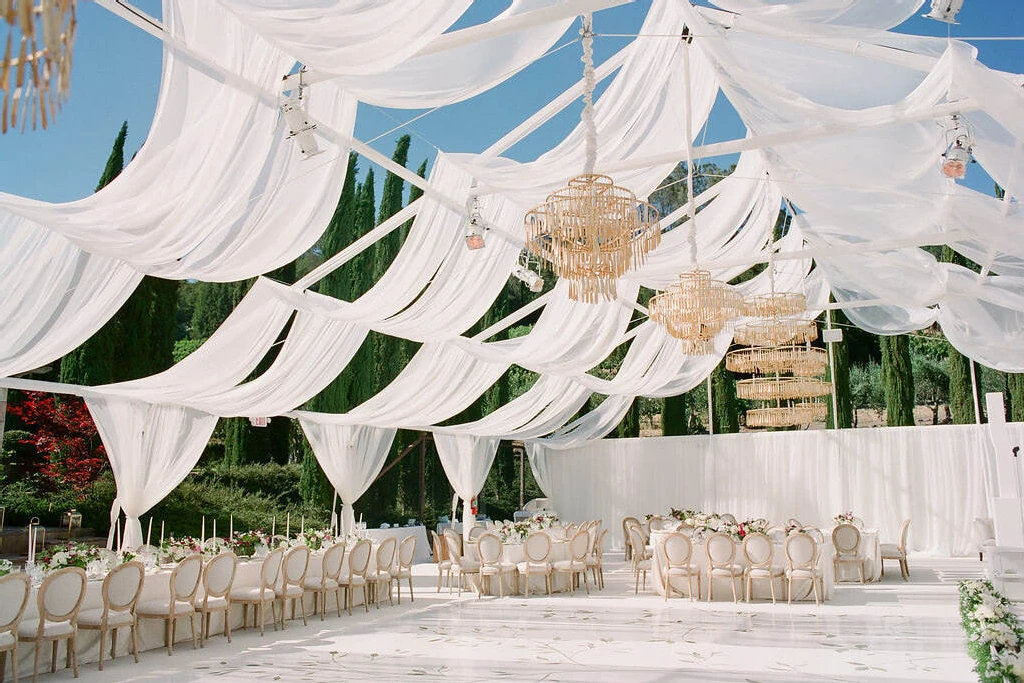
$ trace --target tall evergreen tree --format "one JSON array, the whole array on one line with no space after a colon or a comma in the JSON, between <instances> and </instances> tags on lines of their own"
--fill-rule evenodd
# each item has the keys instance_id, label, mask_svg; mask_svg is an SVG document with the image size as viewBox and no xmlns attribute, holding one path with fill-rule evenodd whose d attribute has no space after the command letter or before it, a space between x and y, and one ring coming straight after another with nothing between
<instances>
[{"instance_id":1,"label":"tall evergreen tree","mask_svg":"<svg viewBox=\"0 0 1024 683\"><path fill-rule=\"evenodd\" d=\"M831 344L832 350L832 362L835 368L830 367L828 373L828 380L834 383L838 410L838 421L833 414L833 404L830 396L828 400L828 414L826 426L830 428L849 428L853 426L853 405L850 378L850 361L847 335L844 330L843 341ZM834 310L832 314L834 323L840 326L847 325L849 321L841 310Z\"/></svg>"},{"instance_id":2,"label":"tall evergreen tree","mask_svg":"<svg viewBox=\"0 0 1024 683\"><path fill-rule=\"evenodd\" d=\"M914 417L915 395L908 337L904 335L882 336L880 342L882 353L882 374L886 408L886 417L888 426L911 426L915 424Z\"/></svg>"},{"instance_id":3,"label":"tall evergreen tree","mask_svg":"<svg viewBox=\"0 0 1024 683\"><path fill-rule=\"evenodd\" d=\"M726 369L724 361L711 374L714 426L715 434L732 433L737 433L739 429L738 401L736 391L735 377Z\"/></svg>"},{"instance_id":4,"label":"tall evergreen tree","mask_svg":"<svg viewBox=\"0 0 1024 683\"><path fill-rule=\"evenodd\" d=\"M1010 413L1007 419L1014 422L1024 422L1024 374L1016 373L1007 373L1008 392L1009 396Z\"/></svg>"},{"instance_id":5,"label":"tall evergreen tree","mask_svg":"<svg viewBox=\"0 0 1024 683\"><path fill-rule=\"evenodd\" d=\"M661 422L662 426L662 432L664 436L680 436L689 434L689 422L688 415L690 408L687 393L676 396L666 397L663 401Z\"/></svg>"},{"instance_id":6,"label":"tall evergreen tree","mask_svg":"<svg viewBox=\"0 0 1024 683\"><path fill-rule=\"evenodd\" d=\"M98 191L104 187L116 178L120 174L124 167L124 146L126 141L127 131L127 121L124 121L115 139L112 150L109 156L95 190Z\"/></svg>"},{"instance_id":7,"label":"tall evergreen tree","mask_svg":"<svg viewBox=\"0 0 1024 683\"><path fill-rule=\"evenodd\" d=\"M974 396L974 384L971 377L971 360L950 345L948 350L949 398L950 415L955 424L973 424L977 419L984 421L984 414L975 415L975 400L977 400L979 413L983 413L980 382L978 382L978 395ZM974 270L978 270L972 263L945 244L940 251L940 260ZM979 379L981 375L980 365L975 363L974 369Z\"/></svg>"}]
</instances>

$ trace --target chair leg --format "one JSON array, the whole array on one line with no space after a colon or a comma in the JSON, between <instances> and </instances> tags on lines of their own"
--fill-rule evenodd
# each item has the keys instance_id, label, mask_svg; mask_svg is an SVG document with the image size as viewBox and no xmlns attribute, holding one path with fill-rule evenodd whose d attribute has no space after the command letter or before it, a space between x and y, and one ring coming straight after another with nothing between
<instances>
[{"instance_id":1,"label":"chair leg","mask_svg":"<svg viewBox=\"0 0 1024 683\"><path fill-rule=\"evenodd\" d=\"M304 591L302 595L299 599L299 605L301 610L303 623L304 627L308 625L307 621L307 617L304 603L305 593ZM294 611L294 605L295 603L293 599L293 613Z\"/></svg>"},{"instance_id":2,"label":"chair leg","mask_svg":"<svg viewBox=\"0 0 1024 683\"><path fill-rule=\"evenodd\" d=\"M33 676L33 683L37 683L38 677L38 672L42 650L43 643L38 641L36 642L35 651L34 665Z\"/></svg>"},{"instance_id":3,"label":"chair leg","mask_svg":"<svg viewBox=\"0 0 1024 683\"><path fill-rule=\"evenodd\" d=\"M369 602L367 594L367 583L362 586L363 601L364 603L364 610L367 614L369 612L368 605Z\"/></svg>"},{"instance_id":4,"label":"chair leg","mask_svg":"<svg viewBox=\"0 0 1024 683\"><path fill-rule=\"evenodd\" d=\"M51 649L52 653L51 660L51 673L55 673L56 669L56 665L58 644L58 640L53 640Z\"/></svg>"},{"instance_id":5,"label":"chair leg","mask_svg":"<svg viewBox=\"0 0 1024 683\"><path fill-rule=\"evenodd\" d=\"M98 670L101 671L103 670L103 664L105 651L106 639L106 630L101 628L100 631L99 656L98 666ZM113 632L116 633L116 627Z\"/></svg>"},{"instance_id":6,"label":"chair leg","mask_svg":"<svg viewBox=\"0 0 1024 683\"><path fill-rule=\"evenodd\" d=\"M730 578L731 587L734 599L734 604L738 603L737 602L736 579L733 574Z\"/></svg>"},{"instance_id":7,"label":"chair leg","mask_svg":"<svg viewBox=\"0 0 1024 683\"><path fill-rule=\"evenodd\" d=\"M77 653L77 625L72 632L71 637L66 642L71 662L73 675L74 679L79 677L79 673Z\"/></svg>"},{"instance_id":8,"label":"chair leg","mask_svg":"<svg viewBox=\"0 0 1024 683\"><path fill-rule=\"evenodd\" d=\"M769 579L770 588L772 599L773 605L777 604L776 603L776 599L774 579L770 574Z\"/></svg>"},{"instance_id":9,"label":"chair leg","mask_svg":"<svg viewBox=\"0 0 1024 683\"><path fill-rule=\"evenodd\" d=\"M907 561L904 557L900 561L901 573L905 581L909 581L909 569Z\"/></svg>"},{"instance_id":10,"label":"chair leg","mask_svg":"<svg viewBox=\"0 0 1024 683\"><path fill-rule=\"evenodd\" d=\"M816 606L820 605L819 586L817 580L812 576L811 580L812 586L814 593Z\"/></svg>"},{"instance_id":11,"label":"chair leg","mask_svg":"<svg viewBox=\"0 0 1024 683\"><path fill-rule=\"evenodd\" d=\"M11 652L11 663L12 675L14 683L18 683L19 679L17 645L17 641L15 641L14 649Z\"/></svg>"},{"instance_id":12,"label":"chair leg","mask_svg":"<svg viewBox=\"0 0 1024 683\"><path fill-rule=\"evenodd\" d=\"M792 601L792 584L793 580L792 577L787 577L787 601L790 605Z\"/></svg>"},{"instance_id":13,"label":"chair leg","mask_svg":"<svg viewBox=\"0 0 1024 683\"><path fill-rule=\"evenodd\" d=\"M410 598L410 602L414 602L414 598L413 585L411 574L411 567L410 570L410 575L408 579L409 594Z\"/></svg>"},{"instance_id":14,"label":"chair leg","mask_svg":"<svg viewBox=\"0 0 1024 683\"><path fill-rule=\"evenodd\" d=\"M173 619L167 618L165 625L165 643L169 656L172 656L173 646Z\"/></svg>"},{"instance_id":15,"label":"chair leg","mask_svg":"<svg viewBox=\"0 0 1024 683\"><path fill-rule=\"evenodd\" d=\"M199 646L197 634L196 619L197 614L194 611L189 617L189 621L190 629L192 637L194 649L198 649Z\"/></svg>"},{"instance_id":16,"label":"chair leg","mask_svg":"<svg viewBox=\"0 0 1024 683\"><path fill-rule=\"evenodd\" d=\"M708 575L709 585L708 589L707 602L712 601L713 597L713 578L709 571Z\"/></svg>"}]
</instances>

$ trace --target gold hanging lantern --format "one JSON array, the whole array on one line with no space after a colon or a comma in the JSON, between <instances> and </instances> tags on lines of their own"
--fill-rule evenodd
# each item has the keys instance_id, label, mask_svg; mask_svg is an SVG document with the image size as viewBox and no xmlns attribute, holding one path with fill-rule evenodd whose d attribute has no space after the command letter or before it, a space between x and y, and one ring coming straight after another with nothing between
<instances>
[{"instance_id":1,"label":"gold hanging lantern","mask_svg":"<svg viewBox=\"0 0 1024 683\"><path fill-rule=\"evenodd\" d=\"M680 275L679 280L671 284L662 292L651 298L648 304L649 317L652 321L664 325L668 333L682 341L684 352L694 355L708 355L714 351L713 339L724 329L728 322L739 315L743 307L743 299L737 290L723 282L712 279L710 272L703 270L694 270Z\"/></svg>"},{"instance_id":2,"label":"gold hanging lantern","mask_svg":"<svg viewBox=\"0 0 1024 683\"><path fill-rule=\"evenodd\" d=\"M800 426L808 424L814 420L814 411L799 404L775 407L753 409L746 411L746 427L751 428L778 428Z\"/></svg>"},{"instance_id":3,"label":"gold hanging lantern","mask_svg":"<svg viewBox=\"0 0 1024 683\"><path fill-rule=\"evenodd\" d=\"M831 384L818 378L769 376L771 377L757 377L736 381L737 397L742 399L764 401L784 401L825 396L831 392Z\"/></svg>"},{"instance_id":4,"label":"gold hanging lantern","mask_svg":"<svg viewBox=\"0 0 1024 683\"><path fill-rule=\"evenodd\" d=\"M752 317L765 318L778 318L798 315L807 310L807 302L805 294L794 292L772 292L765 295L756 295L745 300L744 307L744 315Z\"/></svg>"},{"instance_id":5,"label":"gold hanging lantern","mask_svg":"<svg viewBox=\"0 0 1024 683\"><path fill-rule=\"evenodd\" d=\"M76 0L0 0L0 22L6 22L8 28L4 51L0 60L0 91L4 95L0 112L0 134L20 124L23 131L30 118L34 129L38 120L45 129L68 96L70 82L71 56L77 23L75 14Z\"/></svg>"},{"instance_id":6,"label":"gold hanging lantern","mask_svg":"<svg viewBox=\"0 0 1024 683\"><path fill-rule=\"evenodd\" d=\"M781 374L790 373L797 376L811 377L824 374L828 365L828 358L825 350L817 347L789 345L774 347L753 347L737 349L729 352L726 357L726 368L730 371L742 374Z\"/></svg>"},{"instance_id":7,"label":"gold hanging lantern","mask_svg":"<svg viewBox=\"0 0 1024 683\"><path fill-rule=\"evenodd\" d=\"M661 236L658 211L647 202L639 201L629 189L616 186L609 176L584 173L569 180L568 186L548 195L544 203L526 213L526 247L530 252L548 263L556 275L569 281L569 298L590 303L617 298L616 280L629 270L643 264L651 250L658 246Z\"/></svg>"},{"instance_id":8,"label":"gold hanging lantern","mask_svg":"<svg viewBox=\"0 0 1024 683\"><path fill-rule=\"evenodd\" d=\"M812 342L818 338L818 332L817 325L813 320L793 318L775 318L766 320L756 320L737 327L734 332L734 341L738 344L746 346L772 347L787 344L804 344Z\"/></svg>"}]
</instances>

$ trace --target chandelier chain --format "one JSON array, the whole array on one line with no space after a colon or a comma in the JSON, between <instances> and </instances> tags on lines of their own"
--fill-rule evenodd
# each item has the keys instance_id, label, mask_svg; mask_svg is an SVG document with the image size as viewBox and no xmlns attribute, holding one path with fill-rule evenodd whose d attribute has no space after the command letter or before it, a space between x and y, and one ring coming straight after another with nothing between
<instances>
[{"instance_id":1,"label":"chandelier chain","mask_svg":"<svg viewBox=\"0 0 1024 683\"><path fill-rule=\"evenodd\" d=\"M685 85L685 97L684 101L685 113L685 124L687 175L686 181L687 187L687 198L689 206L689 227L688 236L691 264L695 268L697 263L696 212L694 185L694 178L692 144L693 139L692 120L692 107L690 58L689 51L691 43L684 39L682 42Z\"/></svg>"},{"instance_id":2,"label":"chandelier chain","mask_svg":"<svg viewBox=\"0 0 1024 683\"><path fill-rule=\"evenodd\" d=\"M597 145L597 132L594 116L593 97L596 86L596 77L594 72L592 15L586 13L582 18L580 33L582 40L582 52L581 61L584 66L584 91L583 98L584 108L581 116L585 131L585 155L584 174L592 174L596 165Z\"/></svg>"}]
</instances>

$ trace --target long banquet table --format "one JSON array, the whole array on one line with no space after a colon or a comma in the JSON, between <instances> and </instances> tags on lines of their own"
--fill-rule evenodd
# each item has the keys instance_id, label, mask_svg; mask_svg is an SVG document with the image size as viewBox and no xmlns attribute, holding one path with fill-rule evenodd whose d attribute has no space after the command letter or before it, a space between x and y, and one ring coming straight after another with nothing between
<instances>
[{"instance_id":1,"label":"long banquet table","mask_svg":"<svg viewBox=\"0 0 1024 683\"><path fill-rule=\"evenodd\" d=\"M520 543L502 543L503 553L502 562L516 564L525 561L524 545ZM506 595L525 593L524 581L518 578L516 573L510 572L502 575L502 586L501 591ZM552 563L570 559L569 542L565 540L552 539L551 550L548 561ZM570 587L568 574L552 571L552 592L559 592L568 591ZM538 574L533 574L530 578L530 594L547 593L543 576ZM467 542L465 556L474 561L480 560L476 542ZM487 595L499 595L498 584L494 577L488 577Z\"/></svg>"}]
</instances>

